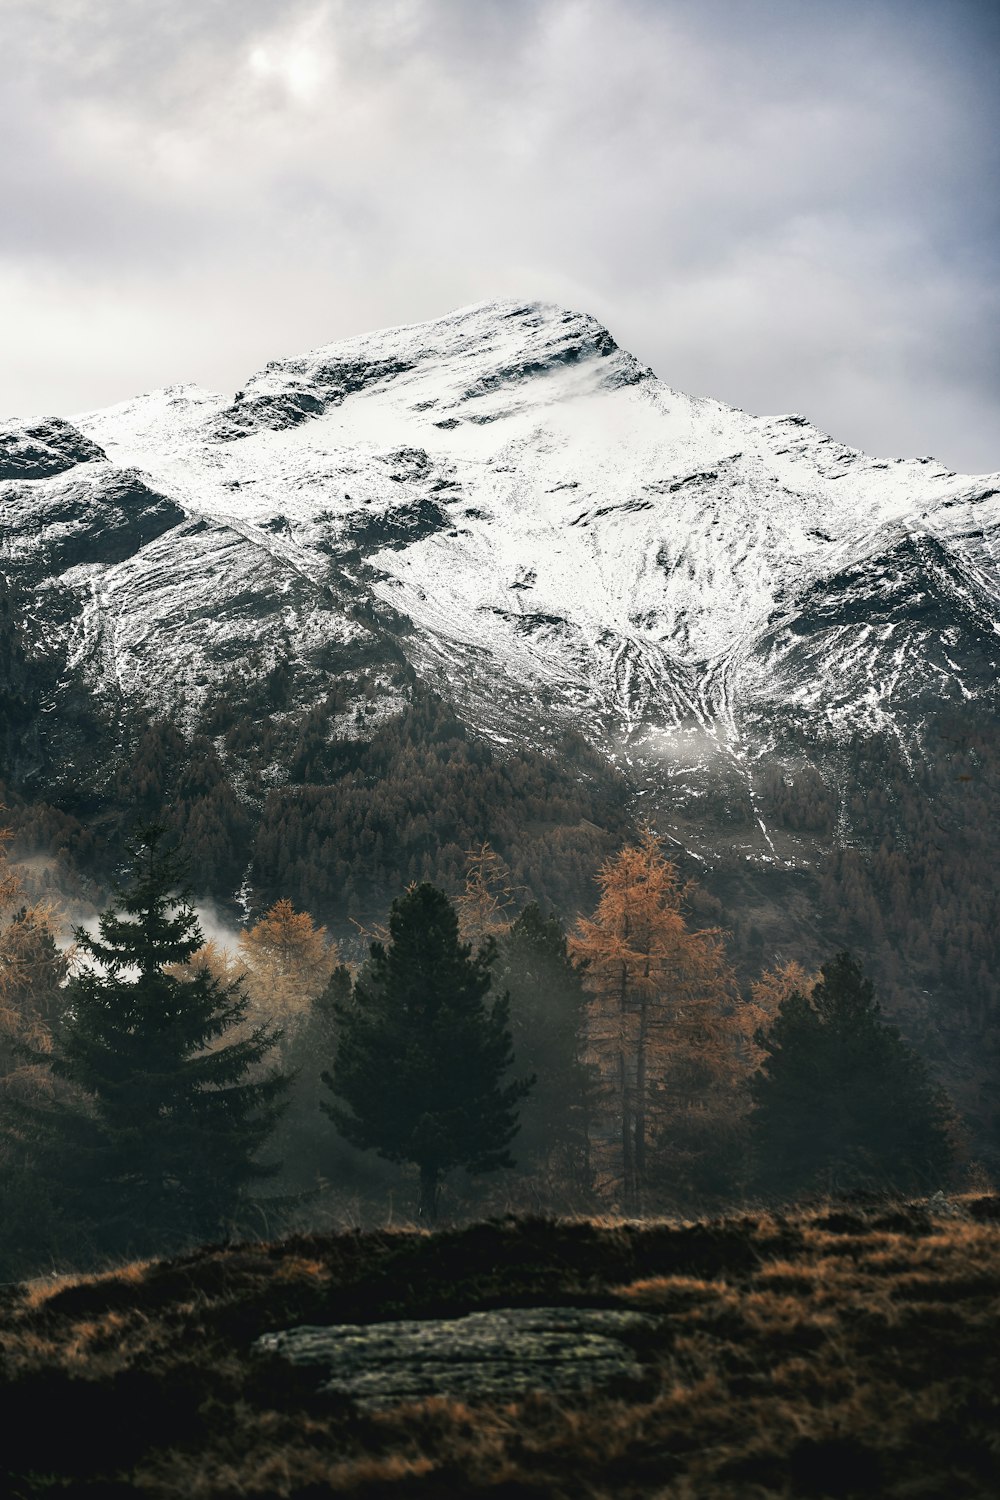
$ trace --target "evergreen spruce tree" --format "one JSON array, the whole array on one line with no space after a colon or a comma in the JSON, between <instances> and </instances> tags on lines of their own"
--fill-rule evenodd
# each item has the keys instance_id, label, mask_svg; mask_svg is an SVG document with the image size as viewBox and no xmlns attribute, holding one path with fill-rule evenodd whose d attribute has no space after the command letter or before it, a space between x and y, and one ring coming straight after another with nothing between
<instances>
[{"instance_id":1,"label":"evergreen spruce tree","mask_svg":"<svg viewBox=\"0 0 1000 1500\"><path fill-rule=\"evenodd\" d=\"M597 1069L580 1061L585 1039L588 996L583 983L584 967L569 956L566 933L555 915L544 919L538 904L530 904L500 939L496 983L509 993L515 1068L536 1075L536 1085L523 1107L518 1145L519 1155L527 1166L537 1169L553 1168L578 1188L588 1186L588 1118L598 1086Z\"/></svg>"},{"instance_id":2,"label":"evergreen spruce tree","mask_svg":"<svg viewBox=\"0 0 1000 1500\"><path fill-rule=\"evenodd\" d=\"M750 1083L755 1108L751 1118L757 1184L764 1189L790 1195L805 1191L897 1187L915 1190L935 1188L948 1170L952 1152L948 1127L950 1111L945 1095L933 1085L923 1061L902 1039L897 1029L883 1021L871 982L850 954L842 952L824 967L809 997L797 990L780 1004L775 1021L755 1038L764 1053L763 1064Z\"/></svg>"},{"instance_id":3,"label":"evergreen spruce tree","mask_svg":"<svg viewBox=\"0 0 1000 1500\"><path fill-rule=\"evenodd\" d=\"M142 1252L210 1238L247 1216L251 1188L274 1171L257 1160L281 1112L288 1079L263 1065L278 1036L265 1024L224 1041L244 1020L247 1002L238 982L223 984L205 968L186 981L164 971L167 966L182 964L205 942L195 914L179 886L180 866L163 848L161 829L144 830L137 850L134 882L99 919L99 938L77 930L79 949L96 964L82 968L68 987L66 1015L54 1038L52 1072L74 1087L78 1102L64 1102L44 1118L52 1162L68 1207L90 1230L95 1247L106 1253Z\"/></svg>"},{"instance_id":4,"label":"evergreen spruce tree","mask_svg":"<svg viewBox=\"0 0 1000 1500\"><path fill-rule=\"evenodd\" d=\"M460 942L457 915L446 894L424 882L393 903L389 924L389 944L372 943L368 972L355 986L353 1003L340 1007L335 1067L322 1077L335 1098L322 1106L347 1141L363 1149L374 1149L389 1161L415 1163L420 1173L419 1213L431 1223L436 1219L440 1184L448 1172L461 1165L474 1174L514 1165L508 1149L518 1129L517 1105L531 1087L531 1080L501 1083L513 1060L506 995L487 1003L497 949L491 940L473 956L470 947Z\"/></svg>"}]
</instances>

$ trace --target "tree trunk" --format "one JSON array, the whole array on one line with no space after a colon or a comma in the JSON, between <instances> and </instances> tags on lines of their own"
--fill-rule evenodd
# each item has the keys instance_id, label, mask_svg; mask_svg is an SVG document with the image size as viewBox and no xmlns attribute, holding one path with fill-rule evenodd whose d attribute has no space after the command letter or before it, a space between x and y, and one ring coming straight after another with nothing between
<instances>
[{"instance_id":1,"label":"tree trunk","mask_svg":"<svg viewBox=\"0 0 1000 1500\"><path fill-rule=\"evenodd\" d=\"M627 1074L628 1070L628 1060L623 1047L619 1053L619 1082L622 1112L621 1121L621 1132L623 1167L623 1208L626 1213L634 1212L635 1182L633 1148L633 1118L630 1106L630 1091Z\"/></svg>"},{"instance_id":2,"label":"tree trunk","mask_svg":"<svg viewBox=\"0 0 1000 1500\"><path fill-rule=\"evenodd\" d=\"M635 1211L635 1179L633 1145L633 1123L631 1090L629 1080L629 1063L624 1040L624 1019L627 1009L628 968L623 962L621 968L619 1000L622 1034L619 1052L619 1080L622 1114L621 1132L622 1138L623 1196L623 1208L627 1214ZM628 929L628 924L626 919L626 934Z\"/></svg>"},{"instance_id":3,"label":"tree trunk","mask_svg":"<svg viewBox=\"0 0 1000 1500\"><path fill-rule=\"evenodd\" d=\"M634 1172L634 1212L642 1214L646 1171L646 1101L647 1079L648 1003L644 998L641 1003L636 1065L636 1098L634 1116L634 1146L633 1150Z\"/></svg>"},{"instance_id":4,"label":"tree trunk","mask_svg":"<svg viewBox=\"0 0 1000 1500\"><path fill-rule=\"evenodd\" d=\"M437 1223L440 1180L438 1167L422 1164L420 1168L420 1194L418 1216L424 1223L433 1226Z\"/></svg>"},{"instance_id":5,"label":"tree trunk","mask_svg":"<svg viewBox=\"0 0 1000 1500\"><path fill-rule=\"evenodd\" d=\"M583 1112L583 1133L582 1186L585 1192L589 1192L592 1186L591 1137L591 1110L589 1101L584 1103Z\"/></svg>"}]
</instances>

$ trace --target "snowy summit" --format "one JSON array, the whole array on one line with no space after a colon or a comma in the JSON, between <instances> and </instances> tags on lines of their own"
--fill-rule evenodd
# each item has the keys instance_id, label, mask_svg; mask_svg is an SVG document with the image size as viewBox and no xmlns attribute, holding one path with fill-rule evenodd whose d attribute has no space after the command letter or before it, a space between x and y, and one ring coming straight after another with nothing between
<instances>
[{"instance_id":1,"label":"snowy summit","mask_svg":"<svg viewBox=\"0 0 1000 1500\"><path fill-rule=\"evenodd\" d=\"M34 591L52 638L94 686L183 714L233 673L264 672L289 659L300 704L321 695L341 660L388 632L416 671L456 702L472 727L502 743L570 726L656 777L708 756L751 757L776 719L832 733L887 726L912 737L934 704L973 697L995 682L1000 644L1000 476L956 476L931 459L877 460L834 441L798 415L761 417L672 390L622 349L594 318L543 303L480 303L437 320L331 343L300 357L272 361L231 398L182 384L99 411L0 430L0 483L8 564Z\"/></svg>"}]
</instances>

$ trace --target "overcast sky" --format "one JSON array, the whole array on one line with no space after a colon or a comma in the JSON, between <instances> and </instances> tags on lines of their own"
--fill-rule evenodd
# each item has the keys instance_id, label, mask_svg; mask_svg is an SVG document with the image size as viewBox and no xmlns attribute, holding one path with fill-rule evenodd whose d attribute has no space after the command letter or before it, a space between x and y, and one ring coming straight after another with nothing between
<instances>
[{"instance_id":1,"label":"overcast sky","mask_svg":"<svg viewBox=\"0 0 1000 1500\"><path fill-rule=\"evenodd\" d=\"M1000 5L960 0L239 0L0 0L0 413L72 412L180 380L231 391L265 361L373 327L420 320L485 297L547 298L594 314L670 385L759 412L801 411L833 435L883 456L932 454L957 470L1000 468L1000 89Z\"/></svg>"}]
</instances>

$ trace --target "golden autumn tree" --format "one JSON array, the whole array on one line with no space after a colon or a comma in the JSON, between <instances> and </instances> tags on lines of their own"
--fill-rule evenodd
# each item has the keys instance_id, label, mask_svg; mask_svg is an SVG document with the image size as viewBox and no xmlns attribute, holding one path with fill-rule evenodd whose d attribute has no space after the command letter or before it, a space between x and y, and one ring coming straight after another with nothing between
<instances>
[{"instance_id":1,"label":"golden autumn tree","mask_svg":"<svg viewBox=\"0 0 1000 1500\"><path fill-rule=\"evenodd\" d=\"M601 1071L607 1111L614 1121L616 1169L625 1212L641 1212L650 1173L649 1147L653 1138L669 1145L671 1134L687 1126L687 1116L735 1099L746 1062L736 988L718 929L689 930L684 910L693 887L681 880L677 867L664 857L657 837L647 829L636 845L627 846L603 865L597 876L601 897L592 918L580 920L571 944L574 956L587 962L585 982L591 993L587 1026L589 1054ZM610 1148L612 1131L606 1128L605 1137Z\"/></svg>"},{"instance_id":2,"label":"golden autumn tree","mask_svg":"<svg viewBox=\"0 0 1000 1500\"><path fill-rule=\"evenodd\" d=\"M222 1045L233 1040L246 1040L263 1018L271 1019L271 1015L264 1006L259 1005L251 992L250 971L240 955L215 939L209 939L184 962L164 965L163 973L182 982L194 982L207 977L226 989L238 983L249 1002L245 1014L217 1044ZM216 1044L210 1041L208 1051Z\"/></svg>"},{"instance_id":3,"label":"golden autumn tree","mask_svg":"<svg viewBox=\"0 0 1000 1500\"><path fill-rule=\"evenodd\" d=\"M761 977L751 985L751 1001L754 1029L768 1030L777 1016L781 1004L795 993L808 997L817 983L821 982L822 976L818 971L810 972L796 960L788 960L762 972ZM767 1053L751 1038L751 1061L754 1072L762 1063Z\"/></svg>"},{"instance_id":4,"label":"golden autumn tree","mask_svg":"<svg viewBox=\"0 0 1000 1500\"><path fill-rule=\"evenodd\" d=\"M204 972L225 986L236 980L246 982L247 968L239 956L214 939L208 939L184 964L166 965L163 971L181 980L194 979Z\"/></svg>"},{"instance_id":5,"label":"golden autumn tree","mask_svg":"<svg viewBox=\"0 0 1000 1500\"><path fill-rule=\"evenodd\" d=\"M54 1028L65 1006L65 982L72 954L57 947L58 915L50 903L31 901L19 873L6 858L11 831L0 828L0 1203L0 1280L18 1279L53 1257L61 1208L39 1164L36 1117L67 1086L54 1079L49 1064Z\"/></svg>"},{"instance_id":6,"label":"golden autumn tree","mask_svg":"<svg viewBox=\"0 0 1000 1500\"><path fill-rule=\"evenodd\" d=\"M293 1027L304 1019L313 1000L321 994L340 960L338 944L328 938L325 926L317 927L308 912L296 912L290 901L283 899L275 903L260 921L240 936L239 958L246 971L246 985L254 1007L267 1013L285 1027Z\"/></svg>"},{"instance_id":7,"label":"golden autumn tree","mask_svg":"<svg viewBox=\"0 0 1000 1500\"><path fill-rule=\"evenodd\" d=\"M7 908L16 902L22 893L22 883L19 875L10 865L8 857L8 847L14 835L9 827L0 828L0 910Z\"/></svg>"},{"instance_id":8,"label":"golden autumn tree","mask_svg":"<svg viewBox=\"0 0 1000 1500\"><path fill-rule=\"evenodd\" d=\"M464 888L454 901L462 941L477 949L491 937L498 940L509 931L516 915L516 906L523 891L515 884L509 865L486 841L466 851L466 868Z\"/></svg>"},{"instance_id":9,"label":"golden autumn tree","mask_svg":"<svg viewBox=\"0 0 1000 1500\"><path fill-rule=\"evenodd\" d=\"M48 1069L40 1059L51 1049L51 1029L61 1005L62 987L68 972L71 955L62 952L56 944L57 915L50 903L29 901L19 873L8 861L7 849L12 837L10 829L0 829L0 1091L28 1096L49 1091Z\"/></svg>"}]
</instances>

